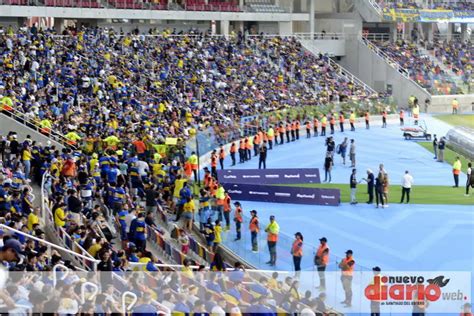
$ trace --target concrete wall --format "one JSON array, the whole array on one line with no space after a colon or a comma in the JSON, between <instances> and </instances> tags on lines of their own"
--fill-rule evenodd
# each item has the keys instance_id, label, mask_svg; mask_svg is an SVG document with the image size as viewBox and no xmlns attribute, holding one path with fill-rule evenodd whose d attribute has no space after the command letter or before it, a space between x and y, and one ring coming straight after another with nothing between
<instances>
[{"instance_id":1,"label":"concrete wall","mask_svg":"<svg viewBox=\"0 0 474 316\"><path fill-rule=\"evenodd\" d=\"M315 23L315 32L320 32L324 30L328 33L336 33L357 34L361 32L363 23L362 19L358 15L350 13L352 14L348 14L326 15L317 15Z\"/></svg>"},{"instance_id":2,"label":"concrete wall","mask_svg":"<svg viewBox=\"0 0 474 316\"><path fill-rule=\"evenodd\" d=\"M407 79L396 70L386 63L386 61L380 57L357 39L353 38L347 40L346 47L346 56L341 60L341 64L361 80L369 85L377 91L381 92L386 91L387 85L391 85L393 96L400 106L406 106L410 95L415 95L422 105L425 99L431 97L429 93L411 81Z\"/></svg>"},{"instance_id":3,"label":"concrete wall","mask_svg":"<svg viewBox=\"0 0 474 316\"><path fill-rule=\"evenodd\" d=\"M333 4L334 0L319 0L318 2L317 0L315 6L316 12L324 12L326 13L333 12Z\"/></svg>"},{"instance_id":4,"label":"concrete wall","mask_svg":"<svg viewBox=\"0 0 474 316\"><path fill-rule=\"evenodd\" d=\"M346 52L345 44L345 40L344 39L334 40L324 39L326 40L314 40L314 44L318 47L318 49L324 53L330 54L328 55L330 56L345 56Z\"/></svg>"},{"instance_id":5,"label":"concrete wall","mask_svg":"<svg viewBox=\"0 0 474 316\"><path fill-rule=\"evenodd\" d=\"M474 93L469 95L454 95L432 96L431 99L431 104L428 112L437 113L452 113L452 101L456 98L459 103L459 113L474 112Z\"/></svg>"},{"instance_id":6,"label":"concrete wall","mask_svg":"<svg viewBox=\"0 0 474 316\"><path fill-rule=\"evenodd\" d=\"M277 22L259 22L258 25L258 33L262 32L268 34L279 34L279 23ZM285 34L292 34L291 29L291 25L285 24L283 27L286 28L284 31ZM289 23L291 24L291 22L287 22ZM289 32L291 32L290 33L286 33Z\"/></svg>"},{"instance_id":7,"label":"concrete wall","mask_svg":"<svg viewBox=\"0 0 474 316\"><path fill-rule=\"evenodd\" d=\"M381 16L374 8L369 2L368 0L354 0L355 3L355 7L359 13L363 18L366 22L382 22Z\"/></svg>"},{"instance_id":8,"label":"concrete wall","mask_svg":"<svg viewBox=\"0 0 474 316\"><path fill-rule=\"evenodd\" d=\"M14 29L18 29L19 27L23 26L23 24L26 20L25 18L11 17L0 17L0 26L2 26L5 31L8 27L8 26L12 26Z\"/></svg>"},{"instance_id":9,"label":"concrete wall","mask_svg":"<svg viewBox=\"0 0 474 316\"><path fill-rule=\"evenodd\" d=\"M57 142L52 140L44 135L31 128L30 128L25 125L2 113L0 113L0 134L5 136L8 132L13 131L17 133L20 140L25 139L29 134L33 140L40 143L44 145L49 141L58 148L61 149L65 147Z\"/></svg>"}]
</instances>

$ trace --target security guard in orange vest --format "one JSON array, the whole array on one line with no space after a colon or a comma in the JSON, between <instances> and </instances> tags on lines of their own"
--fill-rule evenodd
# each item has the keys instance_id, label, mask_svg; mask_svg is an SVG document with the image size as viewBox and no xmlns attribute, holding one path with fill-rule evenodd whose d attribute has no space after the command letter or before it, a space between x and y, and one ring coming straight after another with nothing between
<instances>
[{"instance_id":1,"label":"security guard in orange vest","mask_svg":"<svg viewBox=\"0 0 474 316\"><path fill-rule=\"evenodd\" d=\"M270 260L266 263L274 267L276 264L277 255L276 248L280 228L278 224L275 220L275 216L271 215L270 218L270 222L265 229L265 231L267 234L267 242L270 255Z\"/></svg>"},{"instance_id":2,"label":"security guard in orange vest","mask_svg":"<svg viewBox=\"0 0 474 316\"><path fill-rule=\"evenodd\" d=\"M301 262L303 254L303 235L299 232L298 231L295 235L295 239L292 245L291 252L291 253L293 257L293 261L295 269L297 275L298 277L301 270Z\"/></svg>"},{"instance_id":3,"label":"security guard in orange vest","mask_svg":"<svg viewBox=\"0 0 474 316\"><path fill-rule=\"evenodd\" d=\"M266 137L268 142L269 148L269 150L272 150L273 146L273 142L275 137L275 132L277 137L278 137L278 129L274 130L272 126L270 125L268 129L267 128Z\"/></svg>"},{"instance_id":4,"label":"security guard in orange vest","mask_svg":"<svg viewBox=\"0 0 474 316\"><path fill-rule=\"evenodd\" d=\"M341 111L340 110L339 117L340 131L343 132L344 132L344 122L345 118L344 117L344 113Z\"/></svg>"},{"instance_id":5,"label":"security guard in orange vest","mask_svg":"<svg viewBox=\"0 0 474 316\"><path fill-rule=\"evenodd\" d=\"M345 304L345 307L351 307L352 299L352 284L355 262L353 258L353 250L346 250L346 257L339 263L339 267L342 273L341 278L342 285L345 292L345 300L340 303Z\"/></svg>"},{"instance_id":6,"label":"security guard in orange vest","mask_svg":"<svg viewBox=\"0 0 474 316\"><path fill-rule=\"evenodd\" d=\"M235 208L234 215L234 220L236 227L236 237L234 241L240 240L241 238L241 227L243 220L243 210L242 210L240 202L235 202L234 204Z\"/></svg>"},{"instance_id":7,"label":"security guard in orange vest","mask_svg":"<svg viewBox=\"0 0 474 316\"><path fill-rule=\"evenodd\" d=\"M230 154L232 162L232 165L230 166L235 166L236 162L236 154L237 150L235 142L232 142L230 149Z\"/></svg>"},{"instance_id":8,"label":"security guard in orange vest","mask_svg":"<svg viewBox=\"0 0 474 316\"><path fill-rule=\"evenodd\" d=\"M219 161L221 169L222 170L224 170L224 165L225 153L223 145L220 146L219 155Z\"/></svg>"},{"instance_id":9,"label":"security guard in orange vest","mask_svg":"<svg viewBox=\"0 0 474 316\"><path fill-rule=\"evenodd\" d=\"M245 137L244 143L245 145L245 153L244 157L245 161L251 160L251 150L252 146L251 145L248 137Z\"/></svg>"},{"instance_id":10,"label":"security guard in orange vest","mask_svg":"<svg viewBox=\"0 0 474 316\"><path fill-rule=\"evenodd\" d=\"M291 142L290 141L290 134L292 131L291 125L287 120L286 127L286 133L287 143Z\"/></svg>"},{"instance_id":11,"label":"security guard in orange vest","mask_svg":"<svg viewBox=\"0 0 474 316\"><path fill-rule=\"evenodd\" d=\"M254 136L253 141L254 156L257 156L259 152L259 147L262 140L259 133L258 133Z\"/></svg>"},{"instance_id":12,"label":"security guard in orange vest","mask_svg":"<svg viewBox=\"0 0 474 316\"><path fill-rule=\"evenodd\" d=\"M283 124L284 123L280 123L279 127L280 139L280 145L283 145L284 143L284 136L286 132L286 130Z\"/></svg>"},{"instance_id":13,"label":"security guard in orange vest","mask_svg":"<svg viewBox=\"0 0 474 316\"><path fill-rule=\"evenodd\" d=\"M296 139L299 140L300 123L300 121L298 120L296 120L295 125L295 129Z\"/></svg>"},{"instance_id":14,"label":"security guard in orange vest","mask_svg":"<svg viewBox=\"0 0 474 316\"><path fill-rule=\"evenodd\" d=\"M256 210L253 210L249 213L251 213L251 217L249 225L249 229L251 233L251 237L252 249L253 252L258 252L258 238L259 226L259 222Z\"/></svg>"},{"instance_id":15,"label":"security guard in orange vest","mask_svg":"<svg viewBox=\"0 0 474 316\"><path fill-rule=\"evenodd\" d=\"M307 138L311 138L311 125L310 121L306 121L305 123L306 127L306 132Z\"/></svg>"},{"instance_id":16,"label":"security guard in orange vest","mask_svg":"<svg viewBox=\"0 0 474 316\"><path fill-rule=\"evenodd\" d=\"M321 115L321 136L326 136L327 117L326 115Z\"/></svg>"},{"instance_id":17,"label":"security guard in orange vest","mask_svg":"<svg viewBox=\"0 0 474 316\"><path fill-rule=\"evenodd\" d=\"M325 291L326 286L325 277L325 272L327 265L329 262L329 247L327 244L327 237L323 237L319 239L320 243L320 245L317 250L314 260L314 264L317 266L318 274L320 279L320 283L319 290L321 291Z\"/></svg>"},{"instance_id":18,"label":"security guard in orange vest","mask_svg":"<svg viewBox=\"0 0 474 316\"><path fill-rule=\"evenodd\" d=\"M366 129L370 129L370 125L369 120L370 122L370 116L369 111L366 111L365 116L365 121Z\"/></svg>"},{"instance_id":19,"label":"security guard in orange vest","mask_svg":"<svg viewBox=\"0 0 474 316\"><path fill-rule=\"evenodd\" d=\"M355 131L355 121L356 117L354 111L351 111L350 113L349 122L350 120L351 131Z\"/></svg>"},{"instance_id":20,"label":"security guard in orange vest","mask_svg":"<svg viewBox=\"0 0 474 316\"><path fill-rule=\"evenodd\" d=\"M217 163L218 157L217 159L217 154L216 150L213 150L211 154L211 174L216 180L217 178Z\"/></svg>"},{"instance_id":21,"label":"security guard in orange vest","mask_svg":"<svg viewBox=\"0 0 474 316\"><path fill-rule=\"evenodd\" d=\"M400 126L404 126L404 111L402 110L400 110L399 114Z\"/></svg>"},{"instance_id":22,"label":"security guard in orange vest","mask_svg":"<svg viewBox=\"0 0 474 316\"><path fill-rule=\"evenodd\" d=\"M227 232L230 228L230 220L231 202L231 198L228 193L228 192L225 193L224 204L224 210L223 208L224 215L224 219L226 224L225 229Z\"/></svg>"},{"instance_id":23,"label":"security guard in orange vest","mask_svg":"<svg viewBox=\"0 0 474 316\"><path fill-rule=\"evenodd\" d=\"M330 126L331 134L334 134L335 130L335 126L336 122L335 115L334 113L329 114L331 115L330 120Z\"/></svg>"},{"instance_id":24,"label":"security guard in orange vest","mask_svg":"<svg viewBox=\"0 0 474 316\"><path fill-rule=\"evenodd\" d=\"M313 135L314 137L318 136L318 128L319 122L317 117L315 116L313 120L313 129L314 135Z\"/></svg>"}]
</instances>

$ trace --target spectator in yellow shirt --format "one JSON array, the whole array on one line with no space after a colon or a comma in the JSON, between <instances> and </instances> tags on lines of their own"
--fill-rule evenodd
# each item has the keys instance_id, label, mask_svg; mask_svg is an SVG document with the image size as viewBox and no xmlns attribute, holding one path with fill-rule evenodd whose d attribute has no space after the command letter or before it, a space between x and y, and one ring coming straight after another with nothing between
<instances>
[{"instance_id":1,"label":"spectator in yellow shirt","mask_svg":"<svg viewBox=\"0 0 474 316\"><path fill-rule=\"evenodd\" d=\"M53 209L54 219L55 225L59 227L63 227L65 226L67 217L64 210L65 203L64 202L60 202L54 206Z\"/></svg>"},{"instance_id":2,"label":"spectator in yellow shirt","mask_svg":"<svg viewBox=\"0 0 474 316\"><path fill-rule=\"evenodd\" d=\"M29 145L27 145L23 148L22 153L22 162L24 166L24 173L26 178L29 179L31 168L31 161L32 155L31 150Z\"/></svg>"},{"instance_id":3,"label":"spectator in yellow shirt","mask_svg":"<svg viewBox=\"0 0 474 316\"><path fill-rule=\"evenodd\" d=\"M77 143L77 141L81 140L81 138L76 132L72 131L71 131L65 135L65 137L68 141L69 144L73 144L73 145Z\"/></svg>"},{"instance_id":4,"label":"spectator in yellow shirt","mask_svg":"<svg viewBox=\"0 0 474 316\"><path fill-rule=\"evenodd\" d=\"M97 254L101 249L102 247L103 241L100 237L95 243L93 241L93 244L88 248L88 252L92 257L96 258Z\"/></svg>"},{"instance_id":5,"label":"spectator in yellow shirt","mask_svg":"<svg viewBox=\"0 0 474 316\"><path fill-rule=\"evenodd\" d=\"M222 232L222 227L219 219L215 221L214 232L214 237L215 235L214 241L213 250L215 253L222 240L221 234Z\"/></svg>"},{"instance_id":6,"label":"spectator in yellow shirt","mask_svg":"<svg viewBox=\"0 0 474 316\"><path fill-rule=\"evenodd\" d=\"M187 201L184 205L183 208L183 212L182 216L184 217L185 221L185 228L189 230L190 231L192 230L193 218L194 220L195 205L194 201L191 197L187 197Z\"/></svg>"},{"instance_id":7,"label":"spectator in yellow shirt","mask_svg":"<svg viewBox=\"0 0 474 316\"><path fill-rule=\"evenodd\" d=\"M29 231L32 231L35 224L39 224L39 219L38 215L40 214L40 208L38 207L36 207L33 212L31 212L28 216L27 223L27 227Z\"/></svg>"}]
</instances>

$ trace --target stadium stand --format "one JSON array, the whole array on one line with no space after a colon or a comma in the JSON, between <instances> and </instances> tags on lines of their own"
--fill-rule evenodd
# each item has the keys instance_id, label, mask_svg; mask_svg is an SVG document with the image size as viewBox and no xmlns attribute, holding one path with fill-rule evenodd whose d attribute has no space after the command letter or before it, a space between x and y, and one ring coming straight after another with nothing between
<instances>
[{"instance_id":1,"label":"stadium stand","mask_svg":"<svg viewBox=\"0 0 474 316\"><path fill-rule=\"evenodd\" d=\"M338 315L324 305L324 296L314 297L314 292L301 293L298 276L252 269L226 255L228 249L212 242L220 232L217 191L222 187L207 169L202 186L197 185L196 169L189 159L189 142L197 141L196 135L209 135L206 151L237 140L252 142L260 130L259 115L269 114L265 126L281 127L276 132L301 130L299 125L325 117L336 123L335 105L344 111L350 103L351 122L368 114L386 114L394 109L380 100L385 96L345 73L332 58L306 49L297 36L252 36L243 31L220 37L194 29L187 32L150 30L147 35L137 30L130 33L97 27L67 28L60 33L35 26L14 31L11 27L0 33L0 113L51 139L43 144L28 138L20 139L15 131L4 133L0 142L1 167L0 184L0 251L4 263L0 269L0 281L7 268L6 297L0 290L0 311L14 313L56 312L60 314L97 313L138 313L161 314L200 312L218 314L264 313L281 314L292 313ZM248 0L243 7L235 1L184 0L180 2L128 0L44 0L33 5L51 7L156 10L178 10L216 12L285 13L289 11L271 0ZM433 94L452 94L460 91L450 76L422 55L415 44L403 41L392 43L374 40L373 44L409 73L409 77ZM472 77L472 42L435 42L432 53L463 79ZM380 1L384 7L417 8L413 1L396 2ZM183 212L199 218L191 228L179 220ZM2 5L29 5L29 0L3 0ZM456 9L472 9L472 3L459 1ZM311 38L335 37L324 31ZM31 277L20 276L24 271L42 273ZM337 268L337 259L329 264Z\"/></svg>"},{"instance_id":2,"label":"stadium stand","mask_svg":"<svg viewBox=\"0 0 474 316\"><path fill-rule=\"evenodd\" d=\"M410 78L426 89L432 94L437 95L448 95L462 93L455 81L451 76L430 60L428 56L422 54L416 44L408 41L399 40L393 43L391 42L371 41L371 43L377 47L387 56L393 61L397 63L405 71L409 73Z\"/></svg>"},{"instance_id":3,"label":"stadium stand","mask_svg":"<svg viewBox=\"0 0 474 316\"><path fill-rule=\"evenodd\" d=\"M182 248L182 238L168 238L175 230L166 212L176 213L175 199L182 200L181 191L174 189L183 172L183 152L168 152L163 158L160 145L153 145L154 141L163 142L165 137L174 136L186 137L195 133L186 123L190 120L215 120L192 111L195 100L192 95L177 101L187 105L187 113L177 113L167 105L170 97L160 87L159 81L144 80L119 71L125 63L131 69L146 71L148 65L142 63L128 64L126 60L137 60L134 56L138 51L145 56L157 56L152 47L168 47L167 55L160 55L168 70L160 75L161 80L175 80L183 77L184 62L203 67L189 54L185 55L181 49L171 49L176 40L193 48L197 57L207 56L207 63L229 63L224 52L232 43L223 38L161 37L142 39L131 36L120 37L78 31L77 36L55 37L38 34L22 34L2 41L4 75L2 79L2 109L6 115L23 113L16 118L27 124L35 124L44 135L51 135L55 130L65 134L63 144L69 147L61 150L52 146L26 142L14 146L15 133L5 136L3 147L5 154L13 152L15 161L9 163L25 170L24 180L33 179L42 185L45 224L57 243L79 255L69 259L79 269L93 271L104 265L129 265L118 258L159 264L165 262L186 265L189 259L198 264L211 263L216 255L189 233L188 237L189 251ZM330 100L351 97L364 99L368 96L349 82L331 76L332 69L324 56L313 57L303 50L294 39L255 39L250 45L230 51L237 56L247 56L246 64L241 57L222 70L226 77L219 75L214 66L207 75L202 67L201 73L215 79L211 81L189 77L190 82L202 81L208 102L216 102L210 96L232 92L225 86L236 87L242 81L248 88L257 84L258 89L282 89L286 94L275 94L272 100L259 100L268 108L274 108L274 99L296 106L292 91L286 91L287 86L298 91L300 97L308 94L304 84L290 81L284 74L295 71L299 55L308 57L308 68L311 72L298 75L297 79L312 85L330 84L329 89L318 90L322 104ZM158 248L152 255L142 239L144 232L126 234L122 244L115 238L126 225L122 208L116 205L128 205L130 214L134 214L149 190L150 181L158 184L160 195L157 201L158 218L141 218L148 222L146 240ZM156 102L160 97L162 104L156 103L160 129L147 137L145 130L134 129L140 134L127 134L135 128L132 124L129 131L119 126L128 120L151 119L151 111L147 117L146 103L141 117L134 117L132 110L142 102ZM242 69L255 70L256 65L268 67L275 79L245 77ZM93 108L87 105L93 98L111 107ZM235 119L246 113L254 113L247 107L242 107L241 112L229 113ZM239 96L252 102L253 89L244 88L248 94ZM27 167L29 145L31 145L31 168L27 172ZM91 126L92 117L102 126ZM112 263L103 261L111 255L115 258ZM125 97L131 97L133 102L125 103ZM37 44L29 47L22 44L31 44L30 39ZM34 90L36 98L27 97ZM217 51L224 54L215 60ZM130 89L129 94L124 94L124 88ZM124 258L125 250L129 251L129 256ZM19 79L10 79L14 73ZM137 83L135 87L130 86L129 82ZM23 83L14 87L13 82ZM136 45L143 45L139 51Z\"/></svg>"},{"instance_id":4,"label":"stadium stand","mask_svg":"<svg viewBox=\"0 0 474 316\"><path fill-rule=\"evenodd\" d=\"M85 162L77 161L77 175L69 161L79 153L64 149L61 154L48 146L43 147L27 139L17 144L15 133L9 133L2 154L10 155L3 160L8 165L15 164L18 155L24 158L31 145L33 162L31 173L33 180L43 173L42 187L44 204L42 210L49 214L40 214L40 207L33 211L25 218L28 208L18 208L15 197L10 202L15 209L14 214L4 202L1 209L7 224L1 224L4 245L15 244L10 240L18 240L19 245L24 244L24 261L17 265L12 261L7 264L12 271L45 272L44 277L35 278L22 285L30 289L28 296L15 295L15 309L35 311L38 307L33 304L46 293L55 292L41 307L44 312L60 309L66 298L76 302L73 309L85 308L90 304L102 304L102 294L108 294L111 301L103 306L107 311L121 311L120 298L125 293L147 298L149 303L157 310L183 312L182 308L200 308L197 298L203 300L212 298L213 305L203 307L208 311L214 311L217 305L226 310L252 310L252 304L259 304L271 311L282 312L290 310L299 311L309 307L315 309L317 300L302 301L288 298L288 294L297 291L297 284L286 276L286 287L281 280L280 286L265 288L269 278L259 271L243 270L238 263L234 266L217 261L217 257L189 234L189 252L183 253L175 239L180 238L175 235L176 225L172 223L159 202L157 218L146 218L147 239L152 247L161 249L160 253L167 263L158 260L150 251L128 244L127 248L121 249L111 243L112 239L104 232L109 222L105 219L109 216L107 207L90 207L95 203L102 203L104 194L105 205L109 201L105 190L84 184ZM2 197L15 196L16 184L21 185L18 178L24 168L24 163L17 163L17 172L10 175L5 168ZM45 234L40 227L53 226L53 231L60 241L54 244L44 240ZM70 271L68 275L56 281L55 270ZM83 296L94 287L97 292L88 299ZM221 275L217 281L216 272L228 270L227 276ZM13 282L7 285L13 297L15 292ZM65 283L76 288L72 296L68 287L63 288ZM117 216L117 224L123 225L120 211ZM51 165L47 172L43 167L50 159ZM10 150L16 147L23 148L19 153ZM30 187L26 186L24 192L26 198ZM132 196L133 189L124 188ZM133 202L128 201L123 206L129 205L133 206ZM38 170L38 162L45 163ZM155 219L164 226L156 226ZM56 201L51 209L51 199ZM188 301L190 295L197 299ZM52 285L46 281L52 277ZM135 214L135 209L131 209L130 214ZM13 179L9 186L9 175ZM183 306L182 297L187 298ZM45 218L45 224L38 223ZM0 308L9 308L13 307L7 305ZM189 258L199 258L198 262ZM9 275L14 280L15 273ZM139 301L134 308L141 306ZM96 181L91 177L87 181ZM112 291L110 280L114 285Z\"/></svg>"},{"instance_id":5,"label":"stadium stand","mask_svg":"<svg viewBox=\"0 0 474 316\"><path fill-rule=\"evenodd\" d=\"M446 41L436 40L433 44L433 52L436 57L439 60L457 75L463 77L463 82L468 82L472 75L474 64L474 49L471 41L463 41L459 39L453 39L450 41Z\"/></svg>"}]
</instances>

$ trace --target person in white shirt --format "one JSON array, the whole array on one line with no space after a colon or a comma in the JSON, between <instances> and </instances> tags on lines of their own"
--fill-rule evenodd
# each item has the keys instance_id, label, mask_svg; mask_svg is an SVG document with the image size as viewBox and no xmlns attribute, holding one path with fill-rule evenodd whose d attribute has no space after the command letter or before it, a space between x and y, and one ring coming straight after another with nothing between
<instances>
[{"instance_id":1,"label":"person in white shirt","mask_svg":"<svg viewBox=\"0 0 474 316\"><path fill-rule=\"evenodd\" d=\"M465 196L469 196L469 189L471 185L474 181L474 179L472 173L472 163L469 162L468 164L468 168L466 172L467 177L466 186L466 191Z\"/></svg>"},{"instance_id":2,"label":"person in white shirt","mask_svg":"<svg viewBox=\"0 0 474 316\"><path fill-rule=\"evenodd\" d=\"M414 180L412 176L410 175L408 170L406 170L404 175L402 179L402 195L400 203L404 203L405 193L407 197L407 202L405 203L409 203L410 199L410 194L411 188L414 182Z\"/></svg>"}]
</instances>

